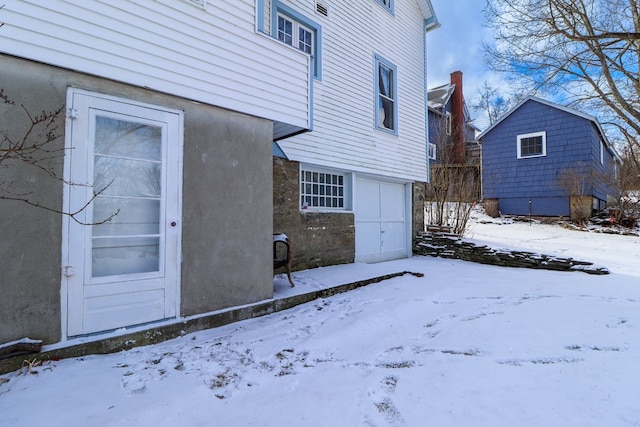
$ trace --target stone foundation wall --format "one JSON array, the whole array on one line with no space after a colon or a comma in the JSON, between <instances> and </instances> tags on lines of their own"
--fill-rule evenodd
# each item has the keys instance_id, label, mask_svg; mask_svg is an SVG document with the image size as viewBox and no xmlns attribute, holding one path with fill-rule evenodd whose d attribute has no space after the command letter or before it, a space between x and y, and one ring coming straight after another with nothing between
<instances>
[{"instance_id":1,"label":"stone foundation wall","mask_svg":"<svg viewBox=\"0 0 640 427\"><path fill-rule=\"evenodd\" d=\"M608 269L601 267L594 267L592 263L572 259L521 251L509 250L498 250L485 246L478 246L471 242L467 242L452 234L437 232L425 232L416 237L413 250L415 255L425 255L437 257L456 259L480 263L500 266L550 270L559 271L581 271L586 273L600 275L609 274Z\"/></svg>"},{"instance_id":2,"label":"stone foundation wall","mask_svg":"<svg viewBox=\"0 0 640 427\"><path fill-rule=\"evenodd\" d=\"M425 231L425 196L428 184L424 182L414 182L412 186L412 193L413 197L412 202L412 236L416 236Z\"/></svg>"},{"instance_id":3,"label":"stone foundation wall","mask_svg":"<svg viewBox=\"0 0 640 427\"><path fill-rule=\"evenodd\" d=\"M299 173L300 167L298 162L289 161L274 156L273 161L273 184L274 188L273 203L273 232L287 234L292 242L292 270L299 270L353 262L355 257L355 236L354 215L350 213L301 212L299 208Z\"/></svg>"}]
</instances>

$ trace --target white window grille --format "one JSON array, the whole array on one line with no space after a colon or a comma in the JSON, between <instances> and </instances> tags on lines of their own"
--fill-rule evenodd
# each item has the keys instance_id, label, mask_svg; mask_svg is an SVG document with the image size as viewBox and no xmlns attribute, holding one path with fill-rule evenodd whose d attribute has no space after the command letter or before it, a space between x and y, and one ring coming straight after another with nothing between
<instances>
[{"instance_id":1,"label":"white window grille","mask_svg":"<svg viewBox=\"0 0 640 427\"><path fill-rule=\"evenodd\" d=\"M517 158L525 158L546 156L546 132L538 132L519 135L517 137Z\"/></svg>"},{"instance_id":2,"label":"white window grille","mask_svg":"<svg viewBox=\"0 0 640 427\"><path fill-rule=\"evenodd\" d=\"M349 203L348 199L349 187L348 183L349 179L348 175L342 173L332 172L326 172L306 169L302 169L300 175L300 197L301 209L317 209L340 210L345 210L349 208Z\"/></svg>"}]
</instances>

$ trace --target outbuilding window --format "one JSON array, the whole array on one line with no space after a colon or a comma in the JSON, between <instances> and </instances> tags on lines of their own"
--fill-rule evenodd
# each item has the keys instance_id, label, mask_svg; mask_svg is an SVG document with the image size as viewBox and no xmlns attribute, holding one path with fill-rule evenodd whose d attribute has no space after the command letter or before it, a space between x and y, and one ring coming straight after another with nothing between
<instances>
[{"instance_id":1,"label":"outbuilding window","mask_svg":"<svg viewBox=\"0 0 640 427\"><path fill-rule=\"evenodd\" d=\"M517 135L517 159L526 158L546 156L546 131L539 132Z\"/></svg>"}]
</instances>

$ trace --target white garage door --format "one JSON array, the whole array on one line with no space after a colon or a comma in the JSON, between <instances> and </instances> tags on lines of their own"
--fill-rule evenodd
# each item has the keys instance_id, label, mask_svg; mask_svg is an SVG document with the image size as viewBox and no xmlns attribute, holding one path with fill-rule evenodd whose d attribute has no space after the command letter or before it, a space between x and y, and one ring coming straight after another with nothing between
<instances>
[{"instance_id":1,"label":"white garage door","mask_svg":"<svg viewBox=\"0 0 640 427\"><path fill-rule=\"evenodd\" d=\"M370 180L358 178L356 184L355 218L356 226L356 262L377 262L407 257L409 253L408 248L405 185L401 184Z\"/></svg>"}]
</instances>

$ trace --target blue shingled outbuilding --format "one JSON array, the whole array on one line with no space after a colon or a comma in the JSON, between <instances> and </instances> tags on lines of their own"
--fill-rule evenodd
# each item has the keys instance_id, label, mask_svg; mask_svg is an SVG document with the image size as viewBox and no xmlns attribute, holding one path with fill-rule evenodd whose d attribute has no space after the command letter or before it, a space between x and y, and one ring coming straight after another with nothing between
<instances>
[{"instance_id":1,"label":"blue shingled outbuilding","mask_svg":"<svg viewBox=\"0 0 640 427\"><path fill-rule=\"evenodd\" d=\"M574 216L578 204L584 209L601 210L608 200L616 195L615 183L621 161L613 146L609 143L598 120L593 116L535 97L528 97L519 103L479 136L482 148L482 174L483 198L488 214L494 214L548 216ZM567 176L584 176L584 190L571 194L566 187Z\"/></svg>"}]
</instances>

